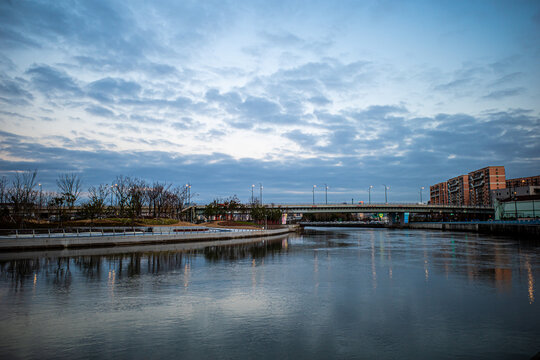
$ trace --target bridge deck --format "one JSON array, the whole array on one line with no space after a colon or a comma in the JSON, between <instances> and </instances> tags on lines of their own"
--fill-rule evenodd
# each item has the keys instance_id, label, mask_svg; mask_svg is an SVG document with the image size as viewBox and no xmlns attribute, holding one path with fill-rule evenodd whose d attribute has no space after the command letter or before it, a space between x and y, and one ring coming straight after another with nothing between
<instances>
[{"instance_id":1,"label":"bridge deck","mask_svg":"<svg viewBox=\"0 0 540 360\"><path fill-rule=\"evenodd\" d=\"M336 204L312 205L300 204L296 205L292 204L269 204L264 206L270 208L278 208L287 213L378 213L440 213L448 214L452 213L457 214L461 213L480 214L494 214L494 207L488 207L461 206L447 205L410 204ZM205 206L199 205L196 207L198 212L202 212ZM251 209L248 204L247 209Z\"/></svg>"}]
</instances>

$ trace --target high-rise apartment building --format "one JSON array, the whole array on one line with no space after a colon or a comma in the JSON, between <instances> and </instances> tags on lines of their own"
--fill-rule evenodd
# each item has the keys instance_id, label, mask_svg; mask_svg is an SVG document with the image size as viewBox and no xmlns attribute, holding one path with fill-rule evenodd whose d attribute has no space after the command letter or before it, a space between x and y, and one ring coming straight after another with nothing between
<instances>
[{"instance_id":1,"label":"high-rise apartment building","mask_svg":"<svg viewBox=\"0 0 540 360\"><path fill-rule=\"evenodd\" d=\"M520 178L508 179L506 181L506 188L515 188L527 186L540 186L540 175L536 175L538 176L524 177Z\"/></svg>"},{"instance_id":2,"label":"high-rise apartment building","mask_svg":"<svg viewBox=\"0 0 540 360\"><path fill-rule=\"evenodd\" d=\"M429 187L430 188L430 203L432 204L443 205L447 205L448 203L448 193L447 182L442 182Z\"/></svg>"},{"instance_id":3,"label":"high-rise apartment building","mask_svg":"<svg viewBox=\"0 0 540 360\"><path fill-rule=\"evenodd\" d=\"M469 175L461 175L450 179L447 181L448 185L448 204L453 205L470 205L469 186Z\"/></svg>"},{"instance_id":4,"label":"high-rise apartment building","mask_svg":"<svg viewBox=\"0 0 540 360\"><path fill-rule=\"evenodd\" d=\"M468 173L469 179L469 188L470 204L476 206L492 206L491 190L504 189L506 188L505 170L503 166L491 166Z\"/></svg>"}]
</instances>

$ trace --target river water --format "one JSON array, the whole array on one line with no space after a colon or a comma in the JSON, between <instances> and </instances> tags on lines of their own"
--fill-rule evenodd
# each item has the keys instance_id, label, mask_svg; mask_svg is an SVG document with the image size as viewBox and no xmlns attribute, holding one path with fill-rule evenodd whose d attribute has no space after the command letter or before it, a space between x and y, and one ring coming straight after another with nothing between
<instances>
[{"instance_id":1,"label":"river water","mask_svg":"<svg viewBox=\"0 0 540 360\"><path fill-rule=\"evenodd\" d=\"M78 359L83 358L147 359L152 358L215 359L300 359L356 358L361 359L469 359L528 359L540 351L540 308L538 290L540 256L538 244L516 239L461 233L414 230L308 228L304 234L294 234L284 238L239 244L234 242L129 248L89 249L65 252L0 253L0 352L2 358Z\"/></svg>"}]
</instances>

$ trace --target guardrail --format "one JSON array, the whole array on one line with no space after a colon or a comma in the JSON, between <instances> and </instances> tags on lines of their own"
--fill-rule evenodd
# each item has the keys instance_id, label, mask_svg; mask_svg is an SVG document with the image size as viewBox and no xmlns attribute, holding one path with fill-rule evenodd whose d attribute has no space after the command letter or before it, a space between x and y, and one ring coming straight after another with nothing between
<instances>
[{"instance_id":1,"label":"guardrail","mask_svg":"<svg viewBox=\"0 0 540 360\"><path fill-rule=\"evenodd\" d=\"M222 228L192 227L182 227L184 228L172 227L167 228L161 227L132 227L130 228L124 227L122 228L79 228L57 229L0 229L0 238L8 239L19 238L55 238L80 237L123 236L152 235L175 235L207 233L234 232L244 232L261 231L264 229L244 229Z\"/></svg>"},{"instance_id":2,"label":"guardrail","mask_svg":"<svg viewBox=\"0 0 540 360\"><path fill-rule=\"evenodd\" d=\"M540 225L540 220L494 220L492 221L457 221L435 222L413 222L416 223L432 223L453 224L506 224L529 225Z\"/></svg>"}]
</instances>

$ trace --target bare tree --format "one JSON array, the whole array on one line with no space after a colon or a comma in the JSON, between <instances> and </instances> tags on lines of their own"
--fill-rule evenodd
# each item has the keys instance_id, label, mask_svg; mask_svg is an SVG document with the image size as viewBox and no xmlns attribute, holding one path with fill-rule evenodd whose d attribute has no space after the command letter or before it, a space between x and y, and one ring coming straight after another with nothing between
<instances>
[{"instance_id":1,"label":"bare tree","mask_svg":"<svg viewBox=\"0 0 540 360\"><path fill-rule=\"evenodd\" d=\"M3 221L8 219L9 217L9 210L8 201L9 203L8 181L7 177L3 176L0 180L0 217L1 217Z\"/></svg>"},{"instance_id":2,"label":"bare tree","mask_svg":"<svg viewBox=\"0 0 540 360\"><path fill-rule=\"evenodd\" d=\"M129 193L129 185L130 181L129 177L125 177L122 175L117 176L112 186L112 191L115 196L116 200L116 205L118 208L119 216L124 216L126 204L127 204Z\"/></svg>"},{"instance_id":3,"label":"bare tree","mask_svg":"<svg viewBox=\"0 0 540 360\"><path fill-rule=\"evenodd\" d=\"M152 186L148 188L147 192L147 196L149 201L149 206L152 210L153 217L161 217L162 213L165 203L166 198L166 194L171 186L171 184L162 183L154 182Z\"/></svg>"},{"instance_id":4,"label":"bare tree","mask_svg":"<svg viewBox=\"0 0 540 360\"><path fill-rule=\"evenodd\" d=\"M82 209L85 216L90 218L91 220L104 214L106 209L106 199L109 193L109 186L106 184L101 184L97 187L92 186L88 189L89 193L89 201L84 204L83 205Z\"/></svg>"},{"instance_id":5,"label":"bare tree","mask_svg":"<svg viewBox=\"0 0 540 360\"><path fill-rule=\"evenodd\" d=\"M31 171L17 172L12 182L12 187L9 191L9 198L12 202L15 216L20 217L22 219L26 218L29 214L31 209L34 205L37 193L34 188L37 186L37 170Z\"/></svg>"},{"instance_id":6,"label":"bare tree","mask_svg":"<svg viewBox=\"0 0 540 360\"><path fill-rule=\"evenodd\" d=\"M69 174L60 174L56 182L61 194L64 198L67 205L69 206L70 210L73 209L75 203L80 196L82 188L82 182L79 176L74 173Z\"/></svg>"},{"instance_id":7,"label":"bare tree","mask_svg":"<svg viewBox=\"0 0 540 360\"><path fill-rule=\"evenodd\" d=\"M172 209L172 217L175 217L180 220L180 216L187 198L187 188L183 186L177 186L170 191L170 198Z\"/></svg>"},{"instance_id":8,"label":"bare tree","mask_svg":"<svg viewBox=\"0 0 540 360\"><path fill-rule=\"evenodd\" d=\"M0 203L2 203L3 204L8 202L8 181L7 177L3 176L4 177L0 178Z\"/></svg>"},{"instance_id":9,"label":"bare tree","mask_svg":"<svg viewBox=\"0 0 540 360\"><path fill-rule=\"evenodd\" d=\"M138 178L134 178L132 179L128 178L128 182L127 201L126 203L127 207L127 215L133 219L137 218L142 216L142 210L145 202L146 196L147 183L143 180Z\"/></svg>"}]
</instances>

